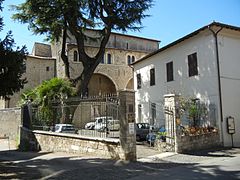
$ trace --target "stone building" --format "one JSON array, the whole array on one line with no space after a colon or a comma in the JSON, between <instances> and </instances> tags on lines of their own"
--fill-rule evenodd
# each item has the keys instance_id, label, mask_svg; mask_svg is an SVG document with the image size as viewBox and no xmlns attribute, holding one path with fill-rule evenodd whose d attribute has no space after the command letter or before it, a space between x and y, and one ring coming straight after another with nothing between
<instances>
[{"instance_id":1,"label":"stone building","mask_svg":"<svg viewBox=\"0 0 240 180\"><path fill-rule=\"evenodd\" d=\"M116 33L112 33L105 50L104 58L96 69L88 87L89 91L89 95L114 94L117 94L119 90L129 89L133 90L133 72L129 64L158 49L159 47L159 41L151 39ZM27 77L28 82L20 93L27 89L30 89L38 85L44 81L56 77L64 77L64 65L60 56L62 44L61 41L49 45L40 43L35 43L31 55L27 55L26 66L26 72L24 76ZM78 58L76 40L70 35L67 40L66 45L66 52L70 62L70 73L73 78L80 74L83 69L82 65ZM85 46L87 52L89 56L94 55L97 51L99 45L98 41L92 39L93 37L97 37L99 35L94 31L89 31L88 29L87 33L90 38L86 41ZM0 108L14 107L19 99L19 93L17 93L8 101L0 101Z\"/></svg>"}]
</instances>

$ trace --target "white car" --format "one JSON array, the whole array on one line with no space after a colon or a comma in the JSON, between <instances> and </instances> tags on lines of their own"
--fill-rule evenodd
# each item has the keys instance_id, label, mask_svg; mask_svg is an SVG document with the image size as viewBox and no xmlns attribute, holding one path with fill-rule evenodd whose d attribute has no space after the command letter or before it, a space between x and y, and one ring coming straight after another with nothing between
<instances>
[{"instance_id":1,"label":"white car","mask_svg":"<svg viewBox=\"0 0 240 180\"><path fill-rule=\"evenodd\" d=\"M56 124L55 127L54 132L61 133L68 133L77 134L77 131L72 124Z\"/></svg>"},{"instance_id":2,"label":"white car","mask_svg":"<svg viewBox=\"0 0 240 180\"><path fill-rule=\"evenodd\" d=\"M95 126L95 130L102 131L115 131L113 130L118 131L120 128L120 124L119 120L108 120L106 124L106 122L99 124Z\"/></svg>"},{"instance_id":3,"label":"white car","mask_svg":"<svg viewBox=\"0 0 240 180\"><path fill-rule=\"evenodd\" d=\"M93 120L95 121L93 122L86 123L85 128L86 129L95 129L96 126L97 128L100 124L105 123L106 123L106 119L107 121L112 120L113 120L113 117L111 116L100 116L102 117L97 117Z\"/></svg>"}]
</instances>

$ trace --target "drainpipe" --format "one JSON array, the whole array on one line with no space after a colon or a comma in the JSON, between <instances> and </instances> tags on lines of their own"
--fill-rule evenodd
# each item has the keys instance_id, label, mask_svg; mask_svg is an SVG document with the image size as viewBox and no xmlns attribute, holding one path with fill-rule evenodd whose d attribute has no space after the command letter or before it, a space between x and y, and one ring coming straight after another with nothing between
<instances>
[{"instance_id":1,"label":"drainpipe","mask_svg":"<svg viewBox=\"0 0 240 180\"><path fill-rule=\"evenodd\" d=\"M218 79L218 86L219 96L220 112L221 128L221 130L222 142L224 146L223 126L223 118L222 101L222 94L221 87L220 70L219 54L218 45L218 38L217 36L219 32L224 28L222 27L216 31L215 32L212 28L211 30L211 26L208 26L208 28L212 33L214 37L215 42L216 56L217 67Z\"/></svg>"}]
</instances>

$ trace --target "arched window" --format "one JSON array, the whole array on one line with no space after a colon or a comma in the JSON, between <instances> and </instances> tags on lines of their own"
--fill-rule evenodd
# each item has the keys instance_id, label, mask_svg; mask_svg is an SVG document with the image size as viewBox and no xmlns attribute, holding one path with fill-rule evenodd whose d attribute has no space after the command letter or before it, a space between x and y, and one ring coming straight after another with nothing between
<instances>
[{"instance_id":1,"label":"arched window","mask_svg":"<svg viewBox=\"0 0 240 180\"><path fill-rule=\"evenodd\" d=\"M132 56L132 63L136 62L135 61L135 56Z\"/></svg>"},{"instance_id":2,"label":"arched window","mask_svg":"<svg viewBox=\"0 0 240 180\"><path fill-rule=\"evenodd\" d=\"M127 57L127 63L130 64L131 64L131 56L129 54Z\"/></svg>"},{"instance_id":3,"label":"arched window","mask_svg":"<svg viewBox=\"0 0 240 180\"><path fill-rule=\"evenodd\" d=\"M107 62L108 64L112 64L112 59L111 60L112 56L111 58L111 54L108 53L107 56Z\"/></svg>"},{"instance_id":4,"label":"arched window","mask_svg":"<svg viewBox=\"0 0 240 180\"><path fill-rule=\"evenodd\" d=\"M76 62L78 61L78 52L76 51L74 51L73 61Z\"/></svg>"}]
</instances>

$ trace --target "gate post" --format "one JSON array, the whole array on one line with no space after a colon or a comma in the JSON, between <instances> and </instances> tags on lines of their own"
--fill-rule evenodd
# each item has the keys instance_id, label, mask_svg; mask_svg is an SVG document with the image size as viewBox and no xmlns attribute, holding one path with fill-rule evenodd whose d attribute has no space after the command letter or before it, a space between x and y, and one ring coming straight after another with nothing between
<instances>
[{"instance_id":1,"label":"gate post","mask_svg":"<svg viewBox=\"0 0 240 180\"><path fill-rule=\"evenodd\" d=\"M135 92L133 91L129 91L123 90L125 91L119 91L119 95L120 103L119 111L120 129L120 140L121 150L123 154L123 159L129 161L136 161L136 140L135 121L135 114L134 110L135 108L134 104L135 98Z\"/></svg>"},{"instance_id":2,"label":"gate post","mask_svg":"<svg viewBox=\"0 0 240 180\"><path fill-rule=\"evenodd\" d=\"M167 94L165 95L164 96L165 117L165 121L166 131L168 137L172 137L174 139L167 138L166 141L167 143L174 144L174 151L177 152L178 152L178 136L177 138L178 133L177 124L178 108L178 104L179 96L174 94ZM171 113L169 116L169 112L166 111L171 111Z\"/></svg>"}]
</instances>

